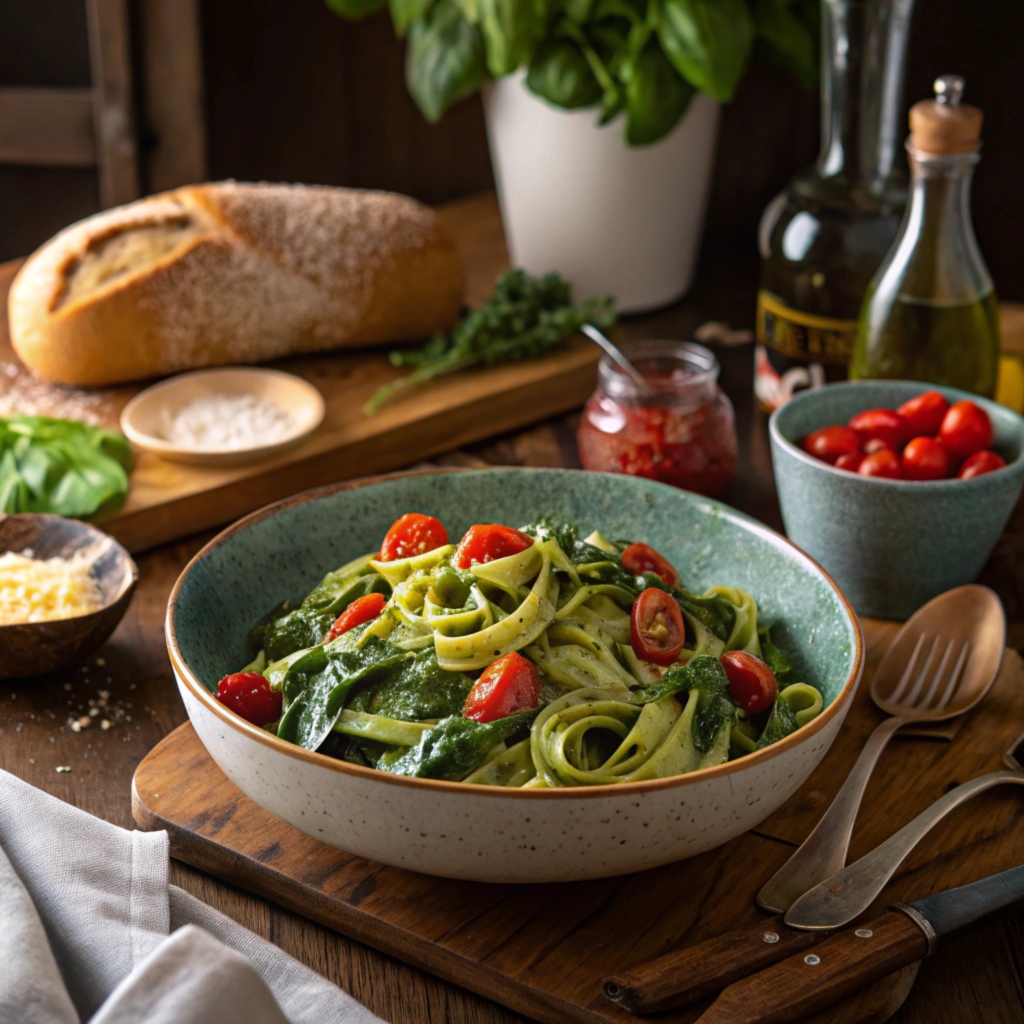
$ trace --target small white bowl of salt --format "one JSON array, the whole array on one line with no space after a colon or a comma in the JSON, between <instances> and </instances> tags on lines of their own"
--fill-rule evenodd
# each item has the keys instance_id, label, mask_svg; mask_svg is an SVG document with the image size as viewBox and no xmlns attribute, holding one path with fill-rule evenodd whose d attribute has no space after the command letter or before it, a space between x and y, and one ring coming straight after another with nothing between
<instances>
[{"instance_id":1,"label":"small white bowl of salt","mask_svg":"<svg viewBox=\"0 0 1024 1024\"><path fill-rule=\"evenodd\" d=\"M120 421L123 432L137 446L172 461L201 465L231 466L267 458L301 441L315 430L323 420L325 407L321 394L312 384L292 374L261 368L243 367L199 370L172 377L141 392L125 406Z\"/></svg>"}]
</instances>

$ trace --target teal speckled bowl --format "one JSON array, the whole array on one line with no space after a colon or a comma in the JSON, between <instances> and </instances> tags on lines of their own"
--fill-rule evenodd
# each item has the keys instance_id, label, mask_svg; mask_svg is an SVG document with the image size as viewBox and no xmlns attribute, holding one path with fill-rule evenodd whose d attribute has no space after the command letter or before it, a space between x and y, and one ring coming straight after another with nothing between
<instances>
[{"instance_id":1,"label":"teal speckled bowl","mask_svg":"<svg viewBox=\"0 0 1024 1024\"><path fill-rule=\"evenodd\" d=\"M953 388L935 387L952 402L969 398L986 410L996 433L993 447L1008 461L1005 469L967 481L951 480L916 482L869 478L839 470L805 453L798 445L807 434L828 424L845 424L854 414L870 408L894 407L934 386L918 382L873 380L838 384L801 392L771 416L769 427L773 466L787 537L826 567L860 615L903 620L936 595L977 578L1014 509L1024 482L1024 419L1003 406Z\"/></svg>"},{"instance_id":2,"label":"teal speckled bowl","mask_svg":"<svg viewBox=\"0 0 1024 1024\"><path fill-rule=\"evenodd\" d=\"M773 531L722 504L660 484L628 476L552 470L498 469L404 474L313 491L252 514L214 539L188 566L172 591L167 620L167 645L183 699L200 738L225 773L255 802L315 837L363 857L434 874L483 881L567 881L626 873L691 856L727 841L763 820L793 793L820 762L844 719L861 673L862 644L858 621L841 593L818 565ZM584 788L520 790L403 778L342 762L286 743L230 713L210 693L220 677L246 663L252 655L247 638L253 624L285 598L300 600L327 571L377 546L394 519L409 510L440 517L454 539L475 522L524 523L548 513L615 537L647 540L673 561L687 586L699 591L716 584L736 585L755 594L763 620L808 680L823 690L826 707L819 717L781 742L745 758L687 775L638 783Z\"/></svg>"}]
</instances>

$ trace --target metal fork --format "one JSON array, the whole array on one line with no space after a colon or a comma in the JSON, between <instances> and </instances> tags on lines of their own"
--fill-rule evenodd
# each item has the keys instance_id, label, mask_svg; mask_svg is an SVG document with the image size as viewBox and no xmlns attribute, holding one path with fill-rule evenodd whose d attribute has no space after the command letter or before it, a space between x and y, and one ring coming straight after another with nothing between
<instances>
[{"instance_id":1,"label":"metal fork","mask_svg":"<svg viewBox=\"0 0 1024 1024\"><path fill-rule=\"evenodd\" d=\"M972 585L947 592L927 604L906 623L887 652L871 683L871 697L882 710L893 716L876 727L834 801L802 845L757 895L758 905L775 913L785 913L799 897L844 868L854 824L866 786L881 754L894 734L904 726L944 721L966 713L985 696L997 676L1005 643L1005 617L997 596L988 588Z\"/></svg>"}]
</instances>

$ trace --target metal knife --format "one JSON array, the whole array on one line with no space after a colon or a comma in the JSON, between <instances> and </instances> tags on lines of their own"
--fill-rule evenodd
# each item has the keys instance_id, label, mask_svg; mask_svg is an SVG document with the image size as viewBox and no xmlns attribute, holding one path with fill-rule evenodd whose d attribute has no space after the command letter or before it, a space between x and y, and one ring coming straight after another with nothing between
<instances>
[{"instance_id":1,"label":"metal knife","mask_svg":"<svg viewBox=\"0 0 1024 1024\"><path fill-rule=\"evenodd\" d=\"M695 1024L777 1024L796 1020L830 1006L878 980L933 953L940 940L958 934L983 919L1024 902L1024 865L971 884L936 894L907 904L895 903L879 917L857 929L839 932L816 945L811 952L798 954L729 985Z\"/></svg>"}]
</instances>

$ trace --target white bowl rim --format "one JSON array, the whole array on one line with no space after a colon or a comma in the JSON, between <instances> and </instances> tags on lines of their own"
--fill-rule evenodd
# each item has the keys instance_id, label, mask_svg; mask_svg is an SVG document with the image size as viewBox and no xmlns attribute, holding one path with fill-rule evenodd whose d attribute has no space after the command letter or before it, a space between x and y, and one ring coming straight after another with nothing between
<instances>
[{"instance_id":1,"label":"white bowl rim","mask_svg":"<svg viewBox=\"0 0 1024 1024\"><path fill-rule=\"evenodd\" d=\"M836 716L851 699L863 672L864 642L859 620L845 595L818 562L781 534L749 516L719 502L710 502L723 514L741 520L748 529L766 539L790 547L825 579L840 601L854 629L855 648L853 666L839 694L815 719L768 747L720 765L679 775L645 781L590 786L530 789L489 786L469 786L465 783L401 776L350 763L296 746L233 714L192 672L178 648L175 620L176 603L185 578L209 552L249 526L293 506L344 491L402 478L482 471L455 467L410 470L358 479L311 489L256 510L218 533L190 560L176 581L169 598L165 623L165 636L169 657L177 676L197 700L227 726L284 755L352 777L393 785L501 799L547 800L625 796L690 785L726 776L767 762L811 738ZM528 467L494 467L508 472ZM678 490L649 480L654 487ZM586 472L581 470L550 470L550 472Z\"/></svg>"},{"instance_id":2,"label":"white bowl rim","mask_svg":"<svg viewBox=\"0 0 1024 1024\"><path fill-rule=\"evenodd\" d=\"M273 453L292 446L307 437L320 426L325 416L326 406L323 396L316 386L298 375L271 368L251 366L218 366L197 369L176 374L147 387L129 400L122 411L119 421L121 429L131 442L148 451L168 457L181 454L215 460L226 458L234 459ZM185 447L144 431L135 426L132 417L141 405L159 397L161 393L174 391L184 382L200 377L208 378L223 374L231 376L281 380L300 387L306 394L310 412L309 423L297 426L292 432L271 442L224 450Z\"/></svg>"},{"instance_id":3,"label":"white bowl rim","mask_svg":"<svg viewBox=\"0 0 1024 1024\"><path fill-rule=\"evenodd\" d=\"M1013 410L990 399L950 386L898 379L866 379L853 381L841 381L826 385L822 388L808 389L797 393L786 404L773 411L769 418L769 437L788 454L796 457L803 463L846 479L853 478L863 481L866 486L887 486L902 489L911 488L913 492L930 493L953 484L963 487L987 486L988 477L1001 478L1001 474L1011 469L1019 469L1024 461L1024 418ZM1016 426L1021 435L1021 447L1018 456L999 469L964 481L956 477L926 481L917 481L866 476L840 469L809 454L783 434L778 424L778 416L790 403L801 400L801 396L826 389L839 388L844 389L861 388L865 390L876 384L911 385L929 390L938 390L947 397L951 393L957 396L956 401L969 400L981 406L988 415L992 406L998 414L1017 420Z\"/></svg>"}]
</instances>

